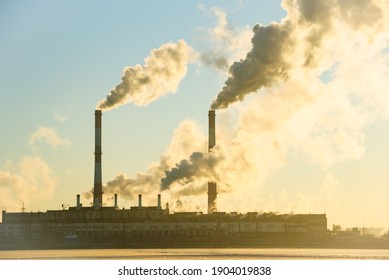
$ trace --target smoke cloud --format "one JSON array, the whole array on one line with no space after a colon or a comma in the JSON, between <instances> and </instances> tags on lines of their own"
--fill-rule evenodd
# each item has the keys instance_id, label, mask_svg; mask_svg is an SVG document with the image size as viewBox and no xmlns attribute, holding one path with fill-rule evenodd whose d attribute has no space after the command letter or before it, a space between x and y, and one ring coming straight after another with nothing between
<instances>
[{"instance_id":1,"label":"smoke cloud","mask_svg":"<svg viewBox=\"0 0 389 280\"><path fill-rule=\"evenodd\" d=\"M40 200L49 198L53 194L54 190L58 183L58 178L53 175L51 170L47 164L40 158L36 156L34 157L28 156L21 159L20 162L16 165L9 161L0 173L0 209L5 209L13 211L20 210L23 202L27 208L35 199Z\"/></svg>"},{"instance_id":2,"label":"smoke cloud","mask_svg":"<svg viewBox=\"0 0 389 280\"><path fill-rule=\"evenodd\" d=\"M244 60L233 63L229 70L230 78L227 80L223 89L218 95L211 107L212 109L227 108L229 104L243 99L245 95L254 91L263 86L271 86L278 78L286 78L290 66L281 55L289 49L292 42L288 36L287 27L283 28L277 24L273 24L265 27L260 25L254 26L254 36L252 40L253 45L253 49L249 52Z\"/></svg>"},{"instance_id":3,"label":"smoke cloud","mask_svg":"<svg viewBox=\"0 0 389 280\"><path fill-rule=\"evenodd\" d=\"M189 160L184 159L174 167L167 171L165 171L165 177L161 179L161 190L165 190L169 188L173 182L175 182L181 185L185 185L191 182L196 178L197 180L202 179L207 179L213 181L220 181L218 175L215 171L216 165L222 159L213 155L205 154L199 152L195 152L190 156Z\"/></svg>"},{"instance_id":4,"label":"smoke cloud","mask_svg":"<svg viewBox=\"0 0 389 280\"><path fill-rule=\"evenodd\" d=\"M273 23L267 26L257 25L253 27L252 48L244 59L233 63L229 69L229 76L223 88L216 97L211 106L212 109L221 109L226 108L232 103L243 100L247 94L254 92L264 87L269 88L278 82L287 80L294 70L301 67L312 68L317 67L325 40L334 35L335 30L334 26L339 26L340 22L346 25L354 31L362 31L371 39L387 25L383 16L384 12L388 5L385 1L370 1L366 0L360 1L341 0L321 1L295 0L284 0L281 5L287 10L288 14L280 23Z\"/></svg>"},{"instance_id":5,"label":"smoke cloud","mask_svg":"<svg viewBox=\"0 0 389 280\"><path fill-rule=\"evenodd\" d=\"M139 65L127 67L124 69L121 83L116 86L107 96L105 100L100 101L97 108L103 110L110 110L126 103L133 103L139 106L144 106L166 94L175 92L182 78L186 75L187 69L187 65L191 60L193 55L191 47L183 40L180 40L176 43L168 43L163 45L158 49L152 50L150 56L146 58L144 66Z\"/></svg>"}]
</instances>

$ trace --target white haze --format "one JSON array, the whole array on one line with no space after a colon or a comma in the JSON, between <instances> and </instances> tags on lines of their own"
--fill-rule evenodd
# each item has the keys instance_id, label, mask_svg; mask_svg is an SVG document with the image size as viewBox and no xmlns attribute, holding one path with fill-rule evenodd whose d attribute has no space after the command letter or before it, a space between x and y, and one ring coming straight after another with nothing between
<instances>
[{"instance_id":1,"label":"white haze","mask_svg":"<svg viewBox=\"0 0 389 280\"><path fill-rule=\"evenodd\" d=\"M223 72L227 72L230 65L235 61L244 58L246 53L250 50L250 39L252 35L251 29L247 26L243 28L237 28L232 26L228 20L227 15L221 8L214 7L209 10L217 19L217 24L212 28L199 30L200 35L206 46L206 50L202 51L198 54L198 59L206 65Z\"/></svg>"},{"instance_id":2,"label":"white haze","mask_svg":"<svg viewBox=\"0 0 389 280\"><path fill-rule=\"evenodd\" d=\"M7 163L0 171L0 209L7 209L7 211L20 211L24 202L25 209L27 208L35 201L40 201L51 197L58 183L58 178L53 173L49 166L39 156L27 156L22 158L18 164L15 164L9 161Z\"/></svg>"}]
</instances>

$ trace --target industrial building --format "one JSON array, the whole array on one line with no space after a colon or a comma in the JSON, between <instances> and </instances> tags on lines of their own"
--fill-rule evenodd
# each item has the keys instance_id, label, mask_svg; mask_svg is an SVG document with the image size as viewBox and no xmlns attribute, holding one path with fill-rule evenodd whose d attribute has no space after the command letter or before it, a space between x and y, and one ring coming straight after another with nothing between
<instances>
[{"instance_id":1,"label":"industrial building","mask_svg":"<svg viewBox=\"0 0 389 280\"><path fill-rule=\"evenodd\" d=\"M198 246L215 243L215 239L225 245L264 245L307 242L319 242L325 239L327 228L326 214L308 214L283 215L271 213L258 213L254 212L242 214L236 213L215 212L211 214L204 214L200 212L183 212L169 213L169 209L162 209L160 202L160 194L156 206L142 206L142 196L139 194L139 205L124 209L120 209L116 207L102 207L98 209L91 207L83 207L79 204L64 210L49 210L45 212L26 212L12 213L2 212L3 220L0 226L0 240L6 244L33 244L44 246L63 244L74 244L90 246L98 246L98 244L106 244L126 246L142 246L146 247L152 244L159 246L165 245L174 246Z\"/></svg>"},{"instance_id":2,"label":"industrial building","mask_svg":"<svg viewBox=\"0 0 389 280\"><path fill-rule=\"evenodd\" d=\"M93 202L91 207L83 207L78 194L75 206L60 210L48 210L44 212L22 212L12 213L2 210L2 222L0 226L0 248L46 248L73 247L77 248L110 246L119 247L171 247L178 246L191 247L214 246L265 246L295 244L318 244L326 238L327 228L327 219L325 214L284 214L249 212L251 213L232 213L218 212L216 206L217 191L215 182L208 182L208 213L196 212L180 212L170 213L168 207L163 208L161 204L161 195L156 196L156 206L143 206L141 193L138 197L138 205L127 209L118 207L118 196L114 195L114 205L110 207L103 206L103 198L101 156L102 115L100 110L95 110L95 156ZM209 153L215 145L215 111L211 110L209 114Z\"/></svg>"}]
</instances>

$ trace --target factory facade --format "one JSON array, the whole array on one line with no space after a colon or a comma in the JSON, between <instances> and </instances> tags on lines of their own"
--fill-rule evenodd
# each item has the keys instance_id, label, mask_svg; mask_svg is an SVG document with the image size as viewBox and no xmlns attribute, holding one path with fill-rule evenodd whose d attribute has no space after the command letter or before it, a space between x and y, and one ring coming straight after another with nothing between
<instances>
[{"instance_id":1,"label":"factory facade","mask_svg":"<svg viewBox=\"0 0 389 280\"><path fill-rule=\"evenodd\" d=\"M84 246L96 246L103 244L120 245L124 247L143 246L200 246L209 244L216 241L225 246L242 244L250 242L246 245L301 243L322 241L326 238L327 226L326 214L297 214L283 215L271 213L260 213L252 212L243 214L235 213L214 212L210 214L204 214L200 212L183 212L169 213L169 209L163 209L160 205L144 207L140 204L126 209L120 209L116 207L102 207L97 210L93 207L83 207L79 205L65 210L49 210L45 212L24 212L14 213L2 212L2 222L0 226L0 239L2 244L34 244L46 246L62 244Z\"/></svg>"}]
</instances>

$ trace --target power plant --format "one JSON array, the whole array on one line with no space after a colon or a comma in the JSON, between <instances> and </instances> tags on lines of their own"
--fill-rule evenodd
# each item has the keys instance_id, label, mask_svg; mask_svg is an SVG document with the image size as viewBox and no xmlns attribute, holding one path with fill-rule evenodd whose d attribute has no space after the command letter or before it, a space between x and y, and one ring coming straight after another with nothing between
<instances>
[{"instance_id":1,"label":"power plant","mask_svg":"<svg viewBox=\"0 0 389 280\"><path fill-rule=\"evenodd\" d=\"M156 206L144 206L142 200L142 194L138 194L138 205L126 209L118 207L118 195L114 194L114 202L112 206L103 206L102 169L102 110L95 110L95 137L93 203L89 208L82 205L80 195L77 193L75 206L65 207L61 210L48 210L44 212L12 212L2 211L2 223L0 223L0 249L5 248L17 249L22 248L89 248L112 247L181 247L238 246L266 246L307 243L315 244L325 239L327 230L327 219L325 214L282 214L256 212L242 213L233 212L229 213L217 211L216 203L217 195L217 186L215 182L208 182L208 213L196 212L170 212L168 205L163 210L161 194L156 197ZM209 130L208 149L210 153L216 144L215 111L211 109L208 113Z\"/></svg>"}]
</instances>

